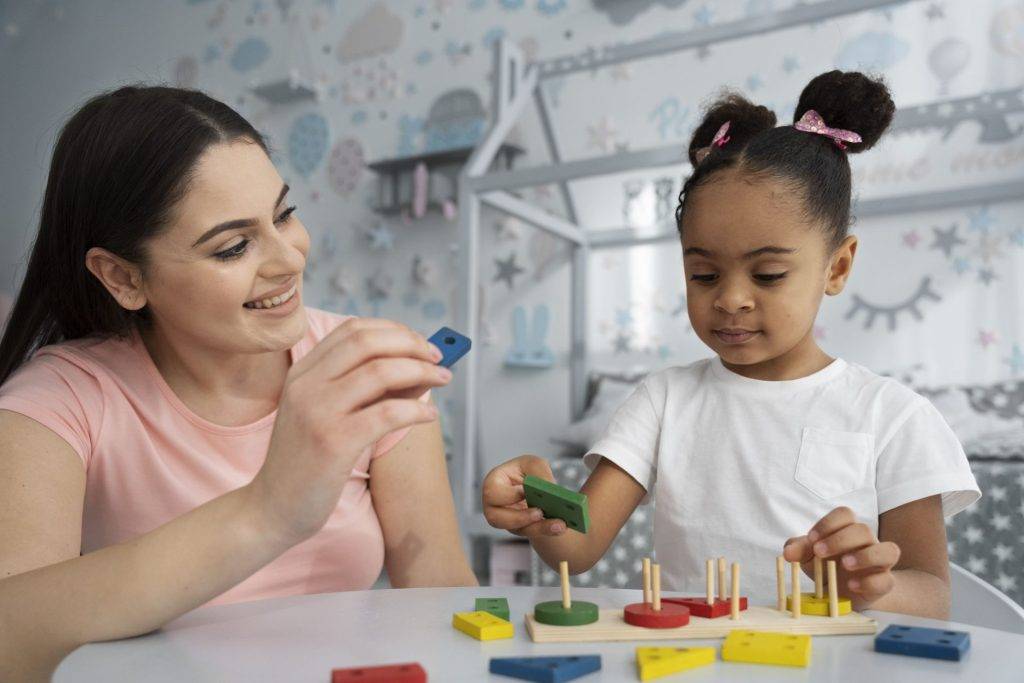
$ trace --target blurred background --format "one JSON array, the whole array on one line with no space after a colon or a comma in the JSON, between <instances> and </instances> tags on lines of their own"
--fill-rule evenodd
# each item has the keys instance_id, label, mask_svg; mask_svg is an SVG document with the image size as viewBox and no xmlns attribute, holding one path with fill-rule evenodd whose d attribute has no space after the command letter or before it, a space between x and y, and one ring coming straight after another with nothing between
<instances>
[{"instance_id":1,"label":"blurred background","mask_svg":"<svg viewBox=\"0 0 1024 683\"><path fill-rule=\"evenodd\" d=\"M963 442L986 497L949 528L951 557L1018 601L1024 600L1024 60L1024 2L1018 0L260 0L0 0L0 150L0 309L6 314L34 234L53 141L64 120L89 96L130 82L164 83L206 91L236 108L270 138L273 158L314 241L305 277L306 304L340 313L395 318L427 334L446 324L471 334L475 349L456 369L457 382L436 396L443 416L452 482L477 574L491 584L551 582L522 542L487 528L478 511L478 480L492 465L527 451L553 458L559 481L577 487L585 476L579 459L638 379L652 370L709 355L687 324L679 245L672 216L687 167L684 152L704 102L728 86L773 109L786 124L807 80L833 67L885 75L899 109L893 129L872 152L852 157L860 253L847 291L824 304L815 332L825 351L905 381L934 400ZM650 550L650 509L639 509L605 560L574 580L583 585L636 585L636 558ZM466 172L471 158L480 164L471 183ZM501 82L517 98L498 97Z\"/></svg>"}]
</instances>

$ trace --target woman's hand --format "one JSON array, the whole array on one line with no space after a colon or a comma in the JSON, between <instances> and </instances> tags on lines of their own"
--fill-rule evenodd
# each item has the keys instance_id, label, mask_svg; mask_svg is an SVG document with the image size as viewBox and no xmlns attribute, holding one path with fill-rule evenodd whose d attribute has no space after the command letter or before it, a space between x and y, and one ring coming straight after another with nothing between
<instances>
[{"instance_id":1,"label":"woman's hand","mask_svg":"<svg viewBox=\"0 0 1024 683\"><path fill-rule=\"evenodd\" d=\"M790 539L785 543L783 553L784 559L789 562L800 561L806 574L813 575L813 557L837 561L837 581L840 594L855 596L860 603L869 605L887 594L893 589L895 582L892 572L900 557L900 547L892 542L879 542L867 525L856 521L852 510L846 507L838 507L827 514L814 525L807 535Z\"/></svg>"},{"instance_id":2,"label":"woman's hand","mask_svg":"<svg viewBox=\"0 0 1024 683\"><path fill-rule=\"evenodd\" d=\"M249 486L253 504L269 532L292 545L318 532L333 511L359 457L379 439L391 432L437 419L437 408L417 398L430 388L449 384L451 371L436 365L443 355L423 337L400 324L386 320L353 318L340 325L291 368L286 378L273 431L265 462Z\"/></svg>"},{"instance_id":3,"label":"woman's hand","mask_svg":"<svg viewBox=\"0 0 1024 683\"><path fill-rule=\"evenodd\" d=\"M489 472L482 484L483 514L492 527L507 530L517 535L529 538L544 536L558 536L566 532L565 522L557 519L545 520L540 508L527 508L523 486L524 477L531 475L554 483L554 479L549 462L537 456L524 455L503 463Z\"/></svg>"}]
</instances>

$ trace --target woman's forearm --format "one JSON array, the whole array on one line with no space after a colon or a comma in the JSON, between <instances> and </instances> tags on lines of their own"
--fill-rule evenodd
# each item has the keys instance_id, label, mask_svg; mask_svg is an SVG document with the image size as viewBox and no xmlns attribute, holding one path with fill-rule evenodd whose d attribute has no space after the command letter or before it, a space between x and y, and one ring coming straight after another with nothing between
<instances>
[{"instance_id":1,"label":"woman's forearm","mask_svg":"<svg viewBox=\"0 0 1024 683\"><path fill-rule=\"evenodd\" d=\"M950 588L948 583L938 576L918 569L906 568L891 571L895 582L892 591L870 604L853 599L853 608L857 610L870 609L900 613L935 619L948 620L950 611Z\"/></svg>"},{"instance_id":2,"label":"woman's forearm","mask_svg":"<svg viewBox=\"0 0 1024 683\"><path fill-rule=\"evenodd\" d=\"M226 591L278 556L298 540L278 536L263 520L258 508L250 502L250 488L244 487L221 496L140 537L78 557L0 580L0 680L47 680L63 658L84 643L129 637L148 632Z\"/></svg>"}]
</instances>

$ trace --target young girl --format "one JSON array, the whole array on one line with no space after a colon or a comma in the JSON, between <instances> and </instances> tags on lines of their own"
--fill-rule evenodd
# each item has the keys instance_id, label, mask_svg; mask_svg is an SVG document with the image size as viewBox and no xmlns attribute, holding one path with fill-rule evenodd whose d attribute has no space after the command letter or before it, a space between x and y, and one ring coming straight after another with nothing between
<instances>
[{"instance_id":1,"label":"young girl","mask_svg":"<svg viewBox=\"0 0 1024 683\"><path fill-rule=\"evenodd\" d=\"M840 594L852 598L855 609L873 608L936 617L948 615L949 579L944 520L981 496L959 443L934 406L910 389L857 365L828 356L817 344L812 329L823 295L839 295L850 275L858 239L846 233L850 222L851 174L847 155L872 148L891 121L895 108L885 85L861 74L831 71L814 78L801 94L793 125L776 127L774 113L732 94L713 104L694 134L688 153L695 170L682 189L676 215L682 243L689 319L696 333L718 356L651 374L615 413L605 433L584 460L593 472L581 490L589 497L592 531L566 534L564 524L525 506L521 483L527 473L552 480L549 464L534 456L521 456L490 471L483 484L484 513L490 524L527 537L549 566L566 559L574 573L585 571L600 558L638 504L655 498L654 544L666 588L702 593L705 558L724 556L743 563L745 592L755 597L774 594L775 556L803 562L806 573L814 556L838 560Z\"/></svg>"}]
</instances>

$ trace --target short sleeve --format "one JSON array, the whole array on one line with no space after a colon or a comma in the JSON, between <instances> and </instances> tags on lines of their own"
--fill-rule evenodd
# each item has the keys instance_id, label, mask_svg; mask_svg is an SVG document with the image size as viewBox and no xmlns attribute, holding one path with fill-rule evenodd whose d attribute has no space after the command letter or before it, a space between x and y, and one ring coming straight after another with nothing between
<instances>
[{"instance_id":1,"label":"short sleeve","mask_svg":"<svg viewBox=\"0 0 1024 683\"><path fill-rule=\"evenodd\" d=\"M83 366L63 356L43 351L17 370L0 388L0 408L21 414L45 426L66 441L81 459L87 469L102 416L103 404L101 389L96 376Z\"/></svg>"},{"instance_id":2,"label":"short sleeve","mask_svg":"<svg viewBox=\"0 0 1024 683\"><path fill-rule=\"evenodd\" d=\"M658 443L660 438L661 417L651 396L648 381L642 383L614 413L604 433L584 457L584 462L589 469L594 470L603 456L625 471L647 491L642 503L648 503L656 480Z\"/></svg>"},{"instance_id":3,"label":"short sleeve","mask_svg":"<svg viewBox=\"0 0 1024 683\"><path fill-rule=\"evenodd\" d=\"M876 485L879 514L904 504L934 495L941 495L944 516L950 517L970 506L980 498L981 494L962 447L952 430L938 411L929 401L923 399L883 447L876 463Z\"/></svg>"}]
</instances>

